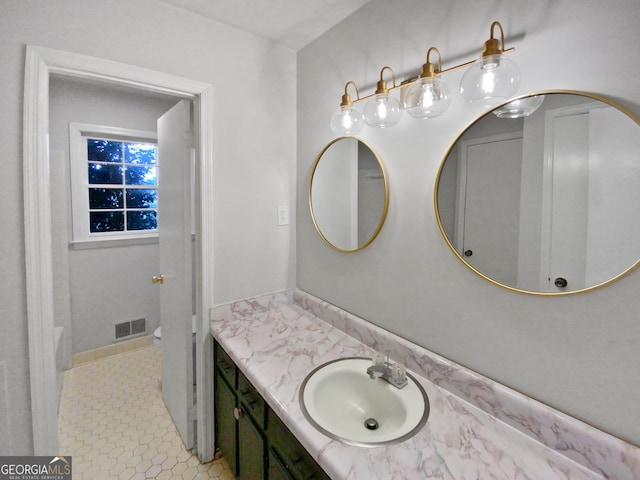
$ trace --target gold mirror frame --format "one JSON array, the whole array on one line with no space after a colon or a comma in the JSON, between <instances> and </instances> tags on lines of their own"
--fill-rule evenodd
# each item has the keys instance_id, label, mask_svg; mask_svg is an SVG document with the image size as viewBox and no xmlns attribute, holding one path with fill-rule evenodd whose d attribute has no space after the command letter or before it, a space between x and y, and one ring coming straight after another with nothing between
<instances>
[{"instance_id":1,"label":"gold mirror frame","mask_svg":"<svg viewBox=\"0 0 640 480\"><path fill-rule=\"evenodd\" d=\"M341 136L328 143L322 150L316 158L312 169L308 185L308 198L311 217L315 228L317 232L325 243L334 250L344 253L354 253L362 250L372 243L377 237L383 226L387 216L390 198L389 189L389 185L386 171L379 155L368 143L356 137L350 136ZM331 146L342 140L354 140L368 149L371 153L381 171L384 189L384 200L379 220L377 226L370 237L365 241L353 249L348 249L342 248L334 244L322 231L315 213L313 205L313 183L320 161Z\"/></svg>"},{"instance_id":2,"label":"gold mirror frame","mask_svg":"<svg viewBox=\"0 0 640 480\"><path fill-rule=\"evenodd\" d=\"M446 163L450 155L466 132L480 120L492 114L492 112L514 101L539 95L563 94L570 95L578 95L602 102L618 110L640 126L640 119L633 114L630 110L612 100L597 94L586 92L570 90L547 90L512 98L508 101L496 106L468 124L451 144L444 157L437 172L434 190L434 206L436 219L439 229L446 244L456 257L468 268L482 278L495 285L516 292L540 296L562 296L586 292L601 288L618 280L637 268L640 264L640 258L618 274L607 280L587 287L566 291L552 292L528 290L503 283L492 278L468 262L457 250L445 231L440 213L438 196L441 176Z\"/></svg>"}]
</instances>

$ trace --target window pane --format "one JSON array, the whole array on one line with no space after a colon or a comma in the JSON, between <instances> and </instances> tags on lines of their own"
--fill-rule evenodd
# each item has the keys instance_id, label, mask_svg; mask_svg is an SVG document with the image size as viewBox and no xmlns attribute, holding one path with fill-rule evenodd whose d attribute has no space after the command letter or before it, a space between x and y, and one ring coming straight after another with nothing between
<instances>
[{"instance_id":1,"label":"window pane","mask_svg":"<svg viewBox=\"0 0 640 480\"><path fill-rule=\"evenodd\" d=\"M126 197L127 201L127 208L157 208L157 191L154 189L127 189L127 193Z\"/></svg>"},{"instance_id":2,"label":"window pane","mask_svg":"<svg viewBox=\"0 0 640 480\"><path fill-rule=\"evenodd\" d=\"M153 230L157 229L157 210L147 210L145 211L127 211L127 230Z\"/></svg>"},{"instance_id":3,"label":"window pane","mask_svg":"<svg viewBox=\"0 0 640 480\"><path fill-rule=\"evenodd\" d=\"M90 212L90 230L92 233L101 232L120 231L124 231L124 212Z\"/></svg>"},{"instance_id":4,"label":"window pane","mask_svg":"<svg viewBox=\"0 0 640 480\"><path fill-rule=\"evenodd\" d=\"M125 143L125 162L135 164L156 164L156 152L157 148L156 145L140 143Z\"/></svg>"},{"instance_id":5,"label":"window pane","mask_svg":"<svg viewBox=\"0 0 640 480\"><path fill-rule=\"evenodd\" d=\"M126 185L157 185L157 171L156 167L138 166L127 166L125 175L126 177Z\"/></svg>"},{"instance_id":6,"label":"window pane","mask_svg":"<svg viewBox=\"0 0 640 480\"><path fill-rule=\"evenodd\" d=\"M122 184L123 174L122 176L123 167L117 165L113 165L94 163L90 163L88 166L89 184Z\"/></svg>"},{"instance_id":7,"label":"window pane","mask_svg":"<svg viewBox=\"0 0 640 480\"><path fill-rule=\"evenodd\" d=\"M98 139L87 139L88 155L88 161L113 162L122 162L122 142L102 140Z\"/></svg>"},{"instance_id":8,"label":"window pane","mask_svg":"<svg viewBox=\"0 0 640 480\"><path fill-rule=\"evenodd\" d=\"M116 209L123 208L123 189L118 189L94 188L89 188L89 209Z\"/></svg>"}]
</instances>

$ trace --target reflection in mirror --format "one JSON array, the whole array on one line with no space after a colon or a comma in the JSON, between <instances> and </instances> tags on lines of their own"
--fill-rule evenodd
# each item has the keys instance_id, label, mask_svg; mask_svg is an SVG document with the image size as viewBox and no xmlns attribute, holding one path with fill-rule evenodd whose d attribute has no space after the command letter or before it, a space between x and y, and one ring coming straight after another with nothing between
<instances>
[{"instance_id":1,"label":"reflection in mirror","mask_svg":"<svg viewBox=\"0 0 640 480\"><path fill-rule=\"evenodd\" d=\"M557 294L584 291L609 283L636 266L640 258L640 122L627 110L611 101L592 94L563 91L542 93L544 100L534 113L516 118L501 118L489 112L468 127L451 147L440 169L436 185L435 199L436 213L441 230L450 247L467 266L488 280L510 289L537 294Z\"/></svg>"},{"instance_id":2,"label":"reflection in mirror","mask_svg":"<svg viewBox=\"0 0 640 480\"><path fill-rule=\"evenodd\" d=\"M351 137L340 137L329 143L317 157L311 176L309 188L309 199L312 218L317 231L327 244L338 251L351 252L363 249L375 239L382 227L387 214L389 199L388 183L381 160L371 147L361 140Z\"/></svg>"}]
</instances>

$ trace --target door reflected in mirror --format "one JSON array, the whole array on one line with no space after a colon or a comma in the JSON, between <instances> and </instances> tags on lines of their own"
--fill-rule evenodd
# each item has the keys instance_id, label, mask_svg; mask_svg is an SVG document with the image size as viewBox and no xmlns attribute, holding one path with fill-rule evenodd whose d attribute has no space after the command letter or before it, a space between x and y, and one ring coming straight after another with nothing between
<instances>
[{"instance_id":1,"label":"door reflected in mirror","mask_svg":"<svg viewBox=\"0 0 640 480\"><path fill-rule=\"evenodd\" d=\"M381 160L375 151L363 141L353 137L340 137L329 143L317 157L312 172L309 187L309 199L311 215L315 226L322 239L331 247L338 251L347 252L359 251L367 246L376 238L382 227L387 213L389 201L389 192L387 179Z\"/></svg>"},{"instance_id":2,"label":"door reflected in mirror","mask_svg":"<svg viewBox=\"0 0 640 480\"><path fill-rule=\"evenodd\" d=\"M638 119L622 107L603 97L583 92L560 91L539 93L528 97L544 97L533 113L497 116L500 107L478 119L459 136L448 152L438 174L435 195L436 216L444 237L453 252L470 268L488 280L510 289L535 294L558 294L584 291L610 283L636 266L640 258L640 125ZM514 113L521 103L514 103Z\"/></svg>"}]
</instances>

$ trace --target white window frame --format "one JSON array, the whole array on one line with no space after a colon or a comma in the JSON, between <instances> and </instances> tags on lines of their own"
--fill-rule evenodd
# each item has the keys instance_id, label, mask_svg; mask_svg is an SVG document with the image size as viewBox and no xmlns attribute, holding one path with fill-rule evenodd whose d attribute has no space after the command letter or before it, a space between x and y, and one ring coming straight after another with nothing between
<instances>
[{"instance_id":1,"label":"white window frame","mask_svg":"<svg viewBox=\"0 0 640 480\"><path fill-rule=\"evenodd\" d=\"M87 139L94 138L128 142L157 143L157 133L155 132L92 124L74 122L70 122L69 129L71 204L72 226L72 245L77 248L88 247L99 243L110 242L121 243L128 240L157 240L158 231L142 230L118 232L104 232L94 233L90 232L89 217L89 184L87 172ZM156 162L159 177L159 168Z\"/></svg>"}]
</instances>

